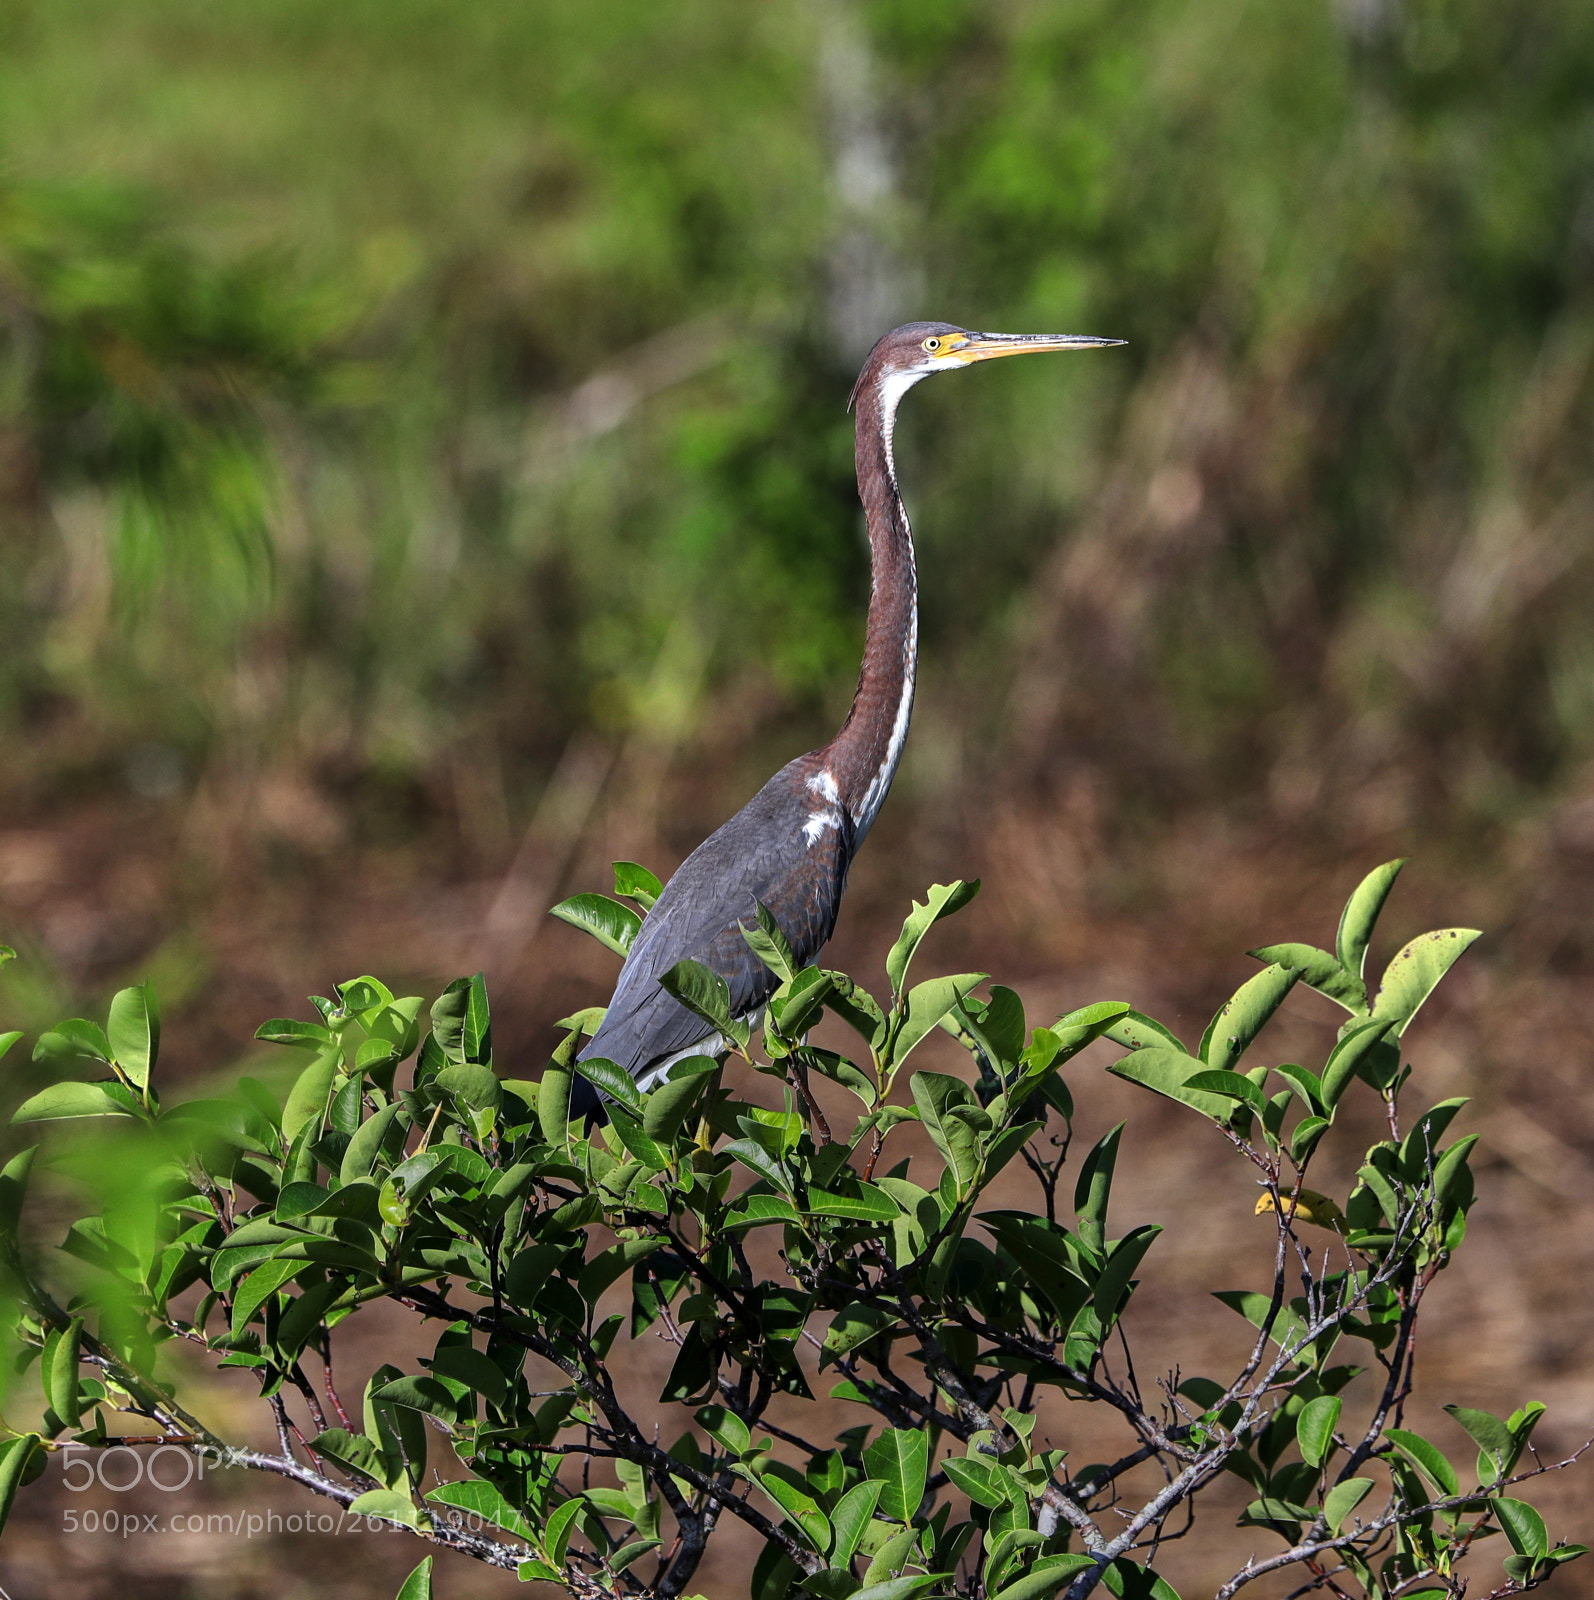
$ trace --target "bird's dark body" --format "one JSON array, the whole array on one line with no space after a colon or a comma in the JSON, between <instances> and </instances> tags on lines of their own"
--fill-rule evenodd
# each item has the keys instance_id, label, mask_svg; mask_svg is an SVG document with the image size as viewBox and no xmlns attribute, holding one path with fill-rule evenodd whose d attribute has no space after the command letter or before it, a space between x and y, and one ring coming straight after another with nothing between
<instances>
[{"instance_id":1,"label":"bird's dark body","mask_svg":"<svg viewBox=\"0 0 1594 1600\"><path fill-rule=\"evenodd\" d=\"M724 1052L704 1023L661 988L659 979L684 958L703 963L727 982L732 1016L749 1017L764 1005L777 983L742 937L762 903L773 914L800 964L812 963L833 932L850 864L886 797L900 761L912 707L917 656L916 584L912 538L898 489L891 446L897 404L922 376L1000 355L1118 343L1094 338L976 334L945 323L915 323L896 329L875 344L855 384L857 479L870 543L872 586L859 684L848 717L831 743L787 764L735 815L696 849L675 873L645 918L628 954L604 1020L579 1057L611 1059L647 1089L683 1054ZM572 1115L596 1113L601 1099L590 1083L578 1078L572 1100Z\"/></svg>"},{"instance_id":2,"label":"bird's dark body","mask_svg":"<svg viewBox=\"0 0 1594 1600\"><path fill-rule=\"evenodd\" d=\"M820 798L807 785L822 766L822 753L814 752L788 764L683 862L642 924L603 1022L582 1056L610 1059L639 1080L658 1064L705 1041L706 1024L660 987L659 979L684 956L698 960L727 981L732 1015L746 1016L762 1008L778 981L747 944L740 928L756 925L756 905L761 902L772 913L801 965L813 961L833 931L853 851L853 827L844 810L833 805L837 826L807 830Z\"/></svg>"}]
</instances>

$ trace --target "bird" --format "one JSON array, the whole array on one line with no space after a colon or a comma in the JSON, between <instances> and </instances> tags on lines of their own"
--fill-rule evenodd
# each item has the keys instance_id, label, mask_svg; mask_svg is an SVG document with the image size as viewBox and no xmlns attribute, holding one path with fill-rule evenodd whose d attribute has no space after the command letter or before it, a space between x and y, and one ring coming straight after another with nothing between
<instances>
[{"instance_id":1,"label":"bird","mask_svg":"<svg viewBox=\"0 0 1594 1600\"><path fill-rule=\"evenodd\" d=\"M1011 335L977 332L944 322L912 322L881 336L866 358L847 402L855 414L856 473L870 551L871 581L862 665L850 710L832 741L785 764L750 801L684 859L647 913L627 953L603 1020L576 1059L611 1061L647 1092L664 1080L672 1066L690 1055L724 1056L729 1045L661 986L660 979L684 958L698 961L726 981L733 1017L755 1021L779 982L746 942L742 930L756 926L758 904L773 914L799 966L810 965L833 933L852 861L878 818L902 757L913 704L918 651L917 590L914 545L896 474L893 437L898 405L922 379L998 357L1108 347L1125 341L1084 335ZM584 1077L572 1084L571 1117L601 1118L606 1097Z\"/></svg>"}]
</instances>

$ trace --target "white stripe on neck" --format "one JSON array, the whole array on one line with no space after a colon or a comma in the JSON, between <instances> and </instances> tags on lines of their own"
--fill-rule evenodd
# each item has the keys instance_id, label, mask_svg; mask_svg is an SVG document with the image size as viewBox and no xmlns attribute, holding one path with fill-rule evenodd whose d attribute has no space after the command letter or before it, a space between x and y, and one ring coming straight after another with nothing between
<instances>
[{"instance_id":1,"label":"white stripe on neck","mask_svg":"<svg viewBox=\"0 0 1594 1600\"><path fill-rule=\"evenodd\" d=\"M892 373L881 379L879 391L879 419L883 437L887 466L893 489L897 487L893 453L893 442L896 413L902 397L928 373L910 370Z\"/></svg>"},{"instance_id":2,"label":"white stripe on neck","mask_svg":"<svg viewBox=\"0 0 1594 1600\"><path fill-rule=\"evenodd\" d=\"M910 594L909 629L903 645L902 690L884 757L853 816L856 842L860 844L873 823L885 799L905 744L912 708L916 670L918 621L916 593L916 576L911 537L905 508L901 504L895 471L893 443L896 412L904 395L928 373L930 369L893 372L882 378L879 389L879 415L886 464L905 539L905 553Z\"/></svg>"},{"instance_id":3,"label":"white stripe on neck","mask_svg":"<svg viewBox=\"0 0 1594 1600\"><path fill-rule=\"evenodd\" d=\"M882 806L902 753L908 730L914 695L916 668L918 619L916 597L910 613L910 626L903 648L903 686L884 757L854 814L855 838L859 844L871 827Z\"/></svg>"}]
</instances>

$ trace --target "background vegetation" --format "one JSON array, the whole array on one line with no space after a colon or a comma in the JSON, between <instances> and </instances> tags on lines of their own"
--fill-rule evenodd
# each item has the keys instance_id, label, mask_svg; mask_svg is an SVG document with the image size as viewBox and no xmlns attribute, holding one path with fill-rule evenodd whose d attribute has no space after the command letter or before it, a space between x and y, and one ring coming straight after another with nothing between
<instances>
[{"instance_id":1,"label":"background vegetation","mask_svg":"<svg viewBox=\"0 0 1594 1600\"><path fill-rule=\"evenodd\" d=\"M1478 1090L1516 1198L1474 1224L1511 1294L1519 1357L1569 1424L1594 1415L1586 1314L1556 1287L1586 1266L1594 1119L1585 1063L1594 816L1589 420L1594 216L1594 18L1570 0L1154 0L1128 11L1089 0L569 3L200 6L187 0L0 2L0 871L10 1019L39 1027L149 973L166 1005L170 1071L231 1072L253 1022L362 969L433 982L483 965L494 983L501 1056L545 1051L550 1020L602 995L609 971L541 912L622 855L665 869L783 758L828 736L851 692L866 581L841 400L871 335L906 317L1125 336L1129 348L1076 361L1014 363L915 394L897 439L922 547L926 676L904 775L854 879L836 963L877 950L912 886L961 873L991 886L965 921L986 966L1007 946L1035 1004L1118 991L1157 1015L1206 1015L1237 979L1227 954L1339 899L1376 860L1415 852L1414 909L1448 875L1443 916L1487 927L1474 982L1434 1016L1449 1092ZM89 1593L117 1555L76 1547ZM1170 1158L1148 1182L1205 1182Z\"/></svg>"}]
</instances>

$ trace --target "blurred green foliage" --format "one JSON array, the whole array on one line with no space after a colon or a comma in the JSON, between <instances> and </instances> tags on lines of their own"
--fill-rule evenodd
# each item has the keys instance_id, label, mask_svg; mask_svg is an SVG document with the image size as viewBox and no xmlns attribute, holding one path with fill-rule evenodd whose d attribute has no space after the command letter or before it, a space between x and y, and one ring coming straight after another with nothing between
<instances>
[{"instance_id":1,"label":"blurred green foliage","mask_svg":"<svg viewBox=\"0 0 1594 1600\"><path fill-rule=\"evenodd\" d=\"M876 272L882 314L1128 337L1122 360L1046 364L915 397L903 428L904 480L920 523L928 660L1022 774L1094 757L1133 781L1155 768L1172 796L1249 787L1321 813L1393 769L1407 786L1378 822L1468 823L1500 815L1576 768L1594 740L1587 431L1594 332L1594 18L1570 0L1512 9L1465 0L1159 0L1130 11L1096 2L592 3L204 7L187 0L9 0L0 18L0 605L10 645L0 672L0 716L32 736L6 782L36 799L150 739L206 760L320 763L409 783L471 740L498 751L510 805L528 804L574 729L626 730L672 697L682 724L707 727L733 687L753 769L834 721L850 689L868 575L850 479L848 261Z\"/></svg>"}]
</instances>

